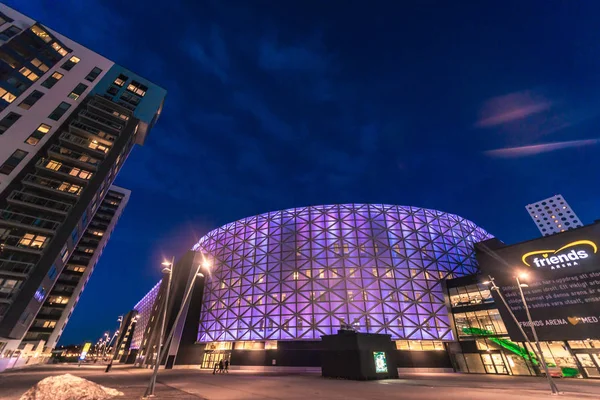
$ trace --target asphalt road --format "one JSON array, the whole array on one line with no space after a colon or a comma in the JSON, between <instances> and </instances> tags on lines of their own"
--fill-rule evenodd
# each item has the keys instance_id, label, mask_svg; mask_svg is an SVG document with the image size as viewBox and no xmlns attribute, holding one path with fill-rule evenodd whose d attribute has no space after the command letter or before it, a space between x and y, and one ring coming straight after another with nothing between
<instances>
[{"instance_id":1,"label":"asphalt road","mask_svg":"<svg viewBox=\"0 0 600 400\"><path fill-rule=\"evenodd\" d=\"M546 381L541 378L485 375L449 374L418 374L402 375L400 379L362 382L326 379L317 374L281 374L237 372L221 375L199 370L177 370L159 371L156 399L209 399L213 400L264 399L300 399L305 400L336 399L378 399L468 400L473 399L498 400L520 399L527 400L556 398L550 396ZM8 371L0 374L0 400L16 400L30 387L47 376L69 373L91 380L99 384L120 390L125 394L117 399L139 399L143 394L151 371L118 366L106 374L103 366L76 366L54 365L34 367L18 371ZM563 394L560 399L600 399L600 380L562 379L556 381Z\"/></svg>"}]
</instances>

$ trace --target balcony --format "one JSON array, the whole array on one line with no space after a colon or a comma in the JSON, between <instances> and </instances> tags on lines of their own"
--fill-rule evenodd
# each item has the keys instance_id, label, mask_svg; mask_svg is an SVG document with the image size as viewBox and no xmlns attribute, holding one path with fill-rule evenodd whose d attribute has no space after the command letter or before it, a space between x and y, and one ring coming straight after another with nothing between
<instances>
[{"instance_id":1,"label":"balcony","mask_svg":"<svg viewBox=\"0 0 600 400\"><path fill-rule=\"evenodd\" d=\"M27 240L23 240L22 236L9 235L0 240L0 246L2 250L9 250L23 252L27 253L32 254L40 255L43 251L48 242L47 238L43 244L38 246L29 244L28 245Z\"/></svg>"},{"instance_id":2,"label":"balcony","mask_svg":"<svg viewBox=\"0 0 600 400\"><path fill-rule=\"evenodd\" d=\"M0 259L0 275L8 275L20 278L26 278L35 265L36 264L24 262L5 259Z\"/></svg>"},{"instance_id":3,"label":"balcony","mask_svg":"<svg viewBox=\"0 0 600 400\"><path fill-rule=\"evenodd\" d=\"M84 187L63 181L31 174L27 174L21 183L25 186L44 190L52 194L62 195L66 198L77 200Z\"/></svg>"},{"instance_id":4,"label":"balcony","mask_svg":"<svg viewBox=\"0 0 600 400\"><path fill-rule=\"evenodd\" d=\"M38 196L20 191L12 191L6 200L10 204L29 207L46 211L61 215L66 216L70 210L72 206L67 203Z\"/></svg>"},{"instance_id":5,"label":"balcony","mask_svg":"<svg viewBox=\"0 0 600 400\"><path fill-rule=\"evenodd\" d=\"M86 119L87 120L100 125L101 126L108 129L116 134L118 134L123 130L124 124L117 123L112 121L107 118L104 118L89 111L85 110L81 110L78 114L81 118L84 118L84 123Z\"/></svg>"},{"instance_id":6,"label":"balcony","mask_svg":"<svg viewBox=\"0 0 600 400\"><path fill-rule=\"evenodd\" d=\"M118 123L126 123L129 119L132 113L128 110L117 110L114 103L111 101L110 105L103 103L105 102L95 99L88 103L88 108L91 110L100 112L100 114L110 118L115 118Z\"/></svg>"},{"instance_id":7,"label":"balcony","mask_svg":"<svg viewBox=\"0 0 600 400\"><path fill-rule=\"evenodd\" d=\"M83 150L101 158L105 158L111 147L100 143L96 140L86 139L68 132L62 132L59 138L62 145L76 148L80 150Z\"/></svg>"},{"instance_id":8,"label":"balcony","mask_svg":"<svg viewBox=\"0 0 600 400\"><path fill-rule=\"evenodd\" d=\"M41 218L4 209L0 209L0 225L6 225L19 228L24 228L28 230L45 233L52 234L60 227L61 223L54 221Z\"/></svg>"},{"instance_id":9,"label":"balcony","mask_svg":"<svg viewBox=\"0 0 600 400\"><path fill-rule=\"evenodd\" d=\"M116 136L107 133L99 129L86 124L80 121L72 121L69 126L69 131L100 142L108 145L112 145L116 140Z\"/></svg>"},{"instance_id":10,"label":"balcony","mask_svg":"<svg viewBox=\"0 0 600 400\"><path fill-rule=\"evenodd\" d=\"M53 158L59 160L66 162L66 163L84 168L84 169L97 171L101 161L86 154L77 152L57 145L52 145L48 150L48 155Z\"/></svg>"},{"instance_id":11,"label":"balcony","mask_svg":"<svg viewBox=\"0 0 600 400\"><path fill-rule=\"evenodd\" d=\"M57 282L65 285L76 286L79 282L81 278L81 275L65 274L64 271L59 275Z\"/></svg>"},{"instance_id":12,"label":"balcony","mask_svg":"<svg viewBox=\"0 0 600 400\"><path fill-rule=\"evenodd\" d=\"M46 159L42 158L36 162L35 166L38 170L46 173L50 173L58 175L64 178L67 178L76 182L80 184L86 184L93 175L93 173L86 170L80 169L76 167L72 167L64 165L59 161L51 159Z\"/></svg>"},{"instance_id":13,"label":"balcony","mask_svg":"<svg viewBox=\"0 0 600 400\"><path fill-rule=\"evenodd\" d=\"M70 263L71 261L79 264L88 265L91 259L92 254L86 255L82 255L72 255L69 261Z\"/></svg>"}]
</instances>

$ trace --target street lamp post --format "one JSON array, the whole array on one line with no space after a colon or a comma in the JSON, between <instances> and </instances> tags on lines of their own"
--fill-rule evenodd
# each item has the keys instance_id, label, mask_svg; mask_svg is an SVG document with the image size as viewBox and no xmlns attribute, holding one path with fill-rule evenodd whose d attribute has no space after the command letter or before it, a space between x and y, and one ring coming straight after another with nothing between
<instances>
[{"instance_id":1,"label":"street lamp post","mask_svg":"<svg viewBox=\"0 0 600 400\"><path fill-rule=\"evenodd\" d=\"M159 354L158 361L155 365L155 369L152 376L143 398L153 397L158 369L156 367L165 356L176 327L183 311L184 307L188 300L195 283L196 277L205 277L199 270L203 267L209 270L210 264L203 256L203 260L202 264L199 264L195 272L191 282L182 302L171 328L162 348L162 351L159 347Z\"/></svg>"},{"instance_id":2,"label":"street lamp post","mask_svg":"<svg viewBox=\"0 0 600 400\"><path fill-rule=\"evenodd\" d=\"M168 272L169 276L167 284L166 293L163 304L163 312L159 337L159 345L156 353L157 355L154 361L153 372L148 386L144 395L144 397L154 397L154 389L156 378L161 360L161 349L163 345L164 332L165 330L170 290L172 283L172 278L175 258L173 256L171 262L163 261L162 265L166 267L161 271L164 273Z\"/></svg>"},{"instance_id":3,"label":"street lamp post","mask_svg":"<svg viewBox=\"0 0 600 400\"><path fill-rule=\"evenodd\" d=\"M533 323L529 309L522 289L523 286L527 287L527 285L520 282L519 277L524 278L528 277L526 273L521 273L520 275L516 276L516 280L519 290L523 305L525 309L526 313L535 342L538 351L540 355L540 361L543 367L550 386L553 395L558 395L560 393L549 372L549 370L544 358L540 343L537 334L535 327Z\"/></svg>"}]
</instances>

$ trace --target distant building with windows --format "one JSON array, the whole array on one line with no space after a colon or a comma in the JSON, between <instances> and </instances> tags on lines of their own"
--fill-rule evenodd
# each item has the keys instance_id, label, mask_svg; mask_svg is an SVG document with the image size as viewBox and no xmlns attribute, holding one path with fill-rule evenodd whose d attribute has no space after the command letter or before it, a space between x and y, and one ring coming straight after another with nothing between
<instances>
[{"instance_id":1,"label":"distant building with windows","mask_svg":"<svg viewBox=\"0 0 600 400\"><path fill-rule=\"evenodd\" d=\"M562 232L583 226L581 221L574 212L562 195L558 194L549 198L530 204L526 206L527 211L532 219L535 223L543 236L547 236L553 234Z\"/></svg>"},{"instance_id":2,"label":"distant building with windows","mask_svg":"<svg viewBox=\"0 0 600 400\"><path fill-rule=\"evenodd\" d=\"M29 353L48 353L56 345L107 240L129 197L129 191L111 185L135 144L141 145L161 113L166 90L5 5L0 4L0 370L6 368L6 359L17 353L25 360Z\"/></svg>"}]
</instances>

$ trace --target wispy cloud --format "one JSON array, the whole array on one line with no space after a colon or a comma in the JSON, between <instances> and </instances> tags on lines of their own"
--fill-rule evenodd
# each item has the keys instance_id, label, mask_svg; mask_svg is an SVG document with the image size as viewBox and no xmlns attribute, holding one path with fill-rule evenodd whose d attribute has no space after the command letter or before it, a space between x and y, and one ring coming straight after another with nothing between
<instances>
[{"instance_id":1,"label":"wispy cloud","mask_svg":"<svg viewBox=\"0 0 600 400\"><path fill-rule=\"evenodd\" d=\"M484 128L488 128L524 119L535 114L542 112L551 108L553 103L545 99L531 91L523 91L493 98L487 101L482 108L480 118L475 124L476 127Z\"/></svg>"},{"instance_id":2,"label":"wispy cloud","mask_svg":"<svg viewBox=\"0 0 600 400\"><path fill-rule=\"evenodd\" d=\"M491 157L500 158L516 158L530 156L569 148L595 145L600 143L600 139L589 139L587 140L583 140L567 141L534 145L498 149L486 151L485 154Z\"/></svg>"}]
</instances>

